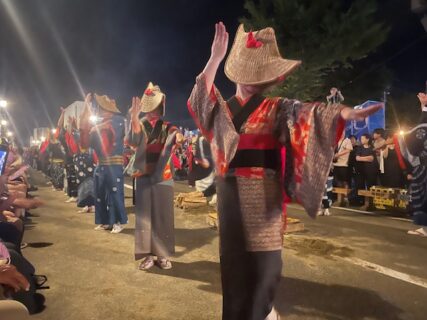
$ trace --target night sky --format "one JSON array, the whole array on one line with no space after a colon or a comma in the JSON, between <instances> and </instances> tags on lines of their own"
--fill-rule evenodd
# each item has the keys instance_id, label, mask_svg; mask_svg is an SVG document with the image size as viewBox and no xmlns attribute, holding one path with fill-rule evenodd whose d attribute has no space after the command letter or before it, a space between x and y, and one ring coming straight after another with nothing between
<instances>
[{"instance_id":1,"label":"night sky","mask_svg":"<svg viewBox=\"0 0 427 320\"><path fill-rule=\"evenodd\" d=\"M238 18L245 14L242 0L160 0L156 1L46 0L0 0L0 95L10 102L10 111L17 128L16 133L27 139L35 126L53 127L59 115L59 108L81 99L83 92L95 92L115 98L122 111L126 111L133 95L141 95L149 80L159 85L167 96L167 119L191 126L186 108L186 101L193 85L195 76L202 70L209 56L214 30L214 23L223 20L233 37L238 25ZM408 1L386 0L380 2L379 17L393 25L390 39L372 58L373 65L392 56L425 34L424 30L416 16L409 12ZM386 63L395 72L395 80L392 85L400 89L413 92L423 90L427 74L427 41L420 41ZM233 87L221 72L218 83L225 96L231 94Z\"/></svg>"}]
</instances>

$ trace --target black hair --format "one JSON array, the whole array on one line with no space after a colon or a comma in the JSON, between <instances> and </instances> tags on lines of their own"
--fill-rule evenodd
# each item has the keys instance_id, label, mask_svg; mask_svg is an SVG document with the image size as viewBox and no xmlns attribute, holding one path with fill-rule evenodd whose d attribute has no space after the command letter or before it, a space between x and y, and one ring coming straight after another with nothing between
<instances>
[{"instance_id":1,"label":"black hair","mask_svg":"<svg viewBox=\"0 0 427 320\"><path fill-rule=\"evenodd\" d=\"M360 136L363 137L364 137L369 140L371 139L371 135L367 133L365 133Z\"/></svg>"},{"instance_id":2,"label":"black hair","mask_svg":"<svg viewBox=\"0 0 427 320\"><path fill-rule=\"evenodd\" d=\"M375 130L374 128L373 134L378 134L382 137L384 138L385 132L386 131L382 128L376 128Z\"/></svg>"}]
</instances>

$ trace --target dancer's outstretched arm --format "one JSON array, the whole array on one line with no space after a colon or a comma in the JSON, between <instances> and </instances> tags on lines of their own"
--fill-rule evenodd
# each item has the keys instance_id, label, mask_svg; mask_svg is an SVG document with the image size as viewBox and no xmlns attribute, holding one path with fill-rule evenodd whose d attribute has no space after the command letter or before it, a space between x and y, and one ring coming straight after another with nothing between
<instances>
[{"instance_id":1,"label":"dancer's outstretched arm","mask_svg":"<svg viewBox=\"0 0 427 320\"><path fill-rule=\"evenodd\" d=\"M381 106L383 105L377 104L379 105L374 105L363 109L357 110L351 109L353 108L346 107L341 110L341 115L344 120L348 121L353 120L360 121L375 113L384 107Z\"/></svg>"},{"instance_id":2,"label":"dancer's outstretched arm","mask_svg":"<svg viewBox=\"0 0 427 320\"><path fill-rule=\"evenodd\" d=\"M203 71L205 77L206 83L206 87L209 93L211 89L214 82L217 71L219 67L227 52L229 36L223 23L219 22L220 23L215 24L215 34L211 49L211 55Z\"/></svg>"}]
</instances>

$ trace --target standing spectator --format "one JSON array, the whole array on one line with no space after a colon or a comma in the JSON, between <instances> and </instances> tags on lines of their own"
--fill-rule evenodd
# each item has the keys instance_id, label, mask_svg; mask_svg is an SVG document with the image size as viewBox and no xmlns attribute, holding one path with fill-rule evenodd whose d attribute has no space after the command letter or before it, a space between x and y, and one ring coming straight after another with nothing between
<instances>
[{"instance_id":1,"label":"standing spectator","mask_svg":"<svg viewBox=\"0 0 427 320\"><path fill-rule=\"evenodd\" d=\"M363 134L360 139L361 141L361 146L357 150L356 155L357 179L357 189L369 189L376 184L377 179L378 175L378 164L376 159L376 155L370 143L370 134ZM368 209L371 205L370 201L365 203L365 208L363 209Z\"/></svg>"},{"instance_id":2,"label":"standing spectator","mask_svg":"<svg viewBox=\"0 0 427 320\"><path fill-rule=\"evenodd\" d=\"M337 187L346 188L346 190L349 186L349 170L348 165L350 153L353 149L350 139L345 137L344 131L336 149L333 161L334 182ZM348 200L347 196L343 197L343 194L338 194L338 206L348 206Z\"/></svg>"},{"instance_id":3,"label":"standing spectator","mask_svg":"<svg viewBox=\"0 0 427 320\"><path fill-rule=\"evenodd\" d=\"M382 179L382 186L386 187L395 188L403 188L404 184L405 184L403 172L400 167L397 153L395 149L395 145L392 137L391 137L386 140L386 146L383 151L384 165L384 173Z\"/></svg>"},{"instance_id":4,"label":"standing spectator","mask_svg":"<svg viewBox=\"0 0 427 320\"><path fill-rule=\"evenodd\" d=\"M333 86L330 90L330 95L327 96L327 102L330 103L334 103L332 104L338 103L342 103L344 100L344 98L341 92L341 91L334 87Z\"/></svg>"},{"instance_id":5,"label":"standing spectator","mask_svg":"<svg viewBox=\"0 0 427 320\"><path fill-rule=\"evenodd\" d=\"M386 147L386 142L384 138L385 136L385 130L381 128L378 128L374 130L372 138L373 138L373 147L375 152L378 165L379 173L378 177L379 177L378 181L376 182L383 186L384 163L384 157L383 153Z\"/></svg>"},{"instance_id":6,"label":"standing spectator","mask_svg":"<svg viewBox=\"0 0 427 320\"><path fill-rule=\"evenodd\" d=\"M351 190L350 194L349 195L349 201L350 203L354 202L357 198L356 175L357 177L356 166L356 156L357 148L359 147L357 137L354 135L350 135L349 138L352 144L352 150L349 155L348 164L348 168L349 178L348 183Z\"/></svg>"}]
</instances>

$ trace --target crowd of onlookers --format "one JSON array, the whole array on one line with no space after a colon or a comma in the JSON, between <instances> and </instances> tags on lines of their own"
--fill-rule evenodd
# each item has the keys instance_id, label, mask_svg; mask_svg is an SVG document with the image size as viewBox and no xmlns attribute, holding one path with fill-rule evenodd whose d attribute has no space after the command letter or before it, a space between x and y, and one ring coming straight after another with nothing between
<instances>
[{"instance_id":1,"label":"crowd of onlookers","mask_svg":"<svg viewBox=\"0 0 427 320\"><path fill-rule=\"evenodd\" d=\"M30 182L27 171L28 167L24 159L24 150L9 145L3 138L0 143L0 148L3 152L2 154L5 158L0 178L0 319L25 319L28 315L40 312L44 307L44 297L36 291L44 288L44 284L47 280L45 276L36 275L35 268L23 253L23 249L28 245L23 242L25 227L31 220L32 214L28 211L44 204L39 198L32 196L29 192L38 190Z\"/></svg>"},{"instance_id":2,"label":"crowd of onlookers","mask_svg":"<svg viewBox=\"0 0 427 320\"><path fill-rule=\"evenodd\" d=\"M373 186L379 186L389 188L406 188L408 183L408 176L409 172L403 172L400 167L393 138L393 134L387 132L383 129L379 128L374 130L372 135L368 134L362 134L358 140L356 136L351 135L347 137L343 136L338 143L335 154L331 171L333 178L333 186L352 190L347 198L344 194L337 194L337 205L343 206L354 205L366 206L365 210L373 204L364 203L364 198L358 195L358 190L364 189L368 190Z\"/></svg>"}]
</instances>

